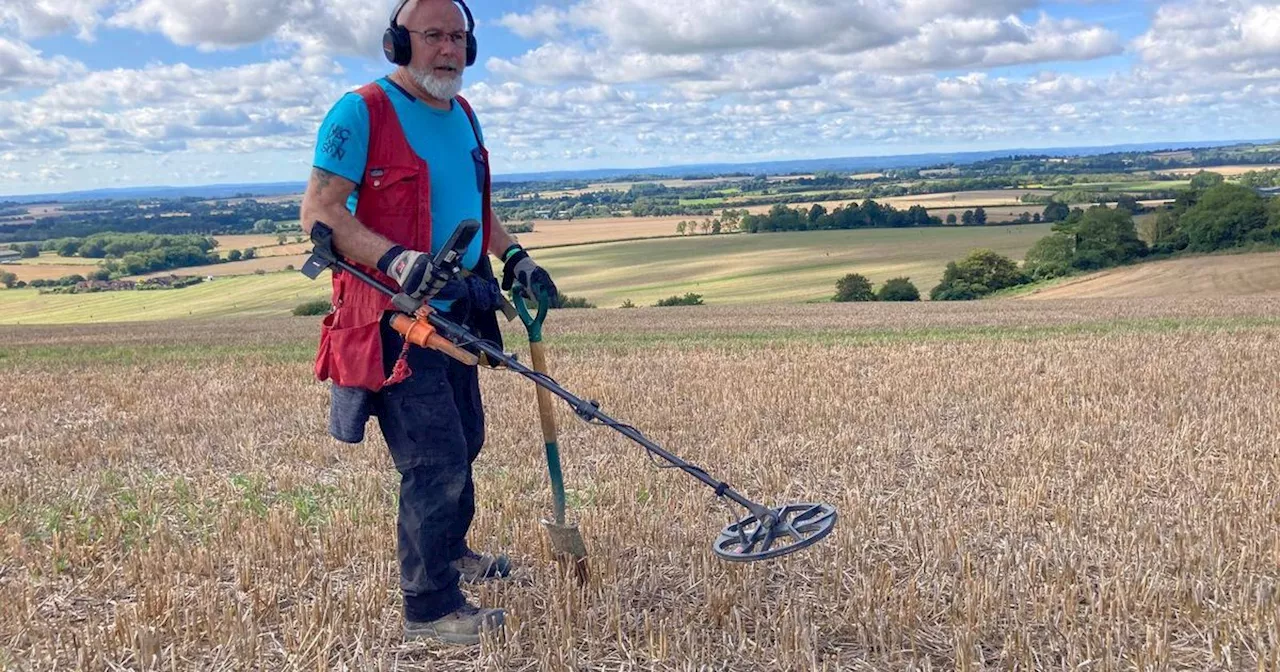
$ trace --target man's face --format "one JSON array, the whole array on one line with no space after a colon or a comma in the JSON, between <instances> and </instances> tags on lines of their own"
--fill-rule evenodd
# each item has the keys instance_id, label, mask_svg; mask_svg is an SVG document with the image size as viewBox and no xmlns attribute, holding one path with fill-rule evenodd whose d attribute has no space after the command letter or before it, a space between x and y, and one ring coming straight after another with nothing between
<instances>
[{"instance_id":1,"label":"man's face","mask_svg":"<svg viewBox=\"0 0 1280 672\"><path fill-rule=\"evenodd\" d=\"M409 30L412 43L412 57L408 69L418 83L432 96L442 100L450 99L460 91L466 55L465 37L466 33L466 22L461 10L452 0L419 0L400 18L400 24Z\"/></svg>"}]
</instances>

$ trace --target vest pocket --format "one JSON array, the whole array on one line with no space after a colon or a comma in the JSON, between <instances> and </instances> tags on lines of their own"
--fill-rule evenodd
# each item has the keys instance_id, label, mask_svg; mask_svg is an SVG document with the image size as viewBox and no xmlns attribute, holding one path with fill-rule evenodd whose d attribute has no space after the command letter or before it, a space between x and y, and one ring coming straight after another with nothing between
<instances>
[{"instance_id":1,"label":"vest pocket","mask_svg":"<svg viewBox=\"0 0 1280 672\"><path fill-rule=\"evenodd\" d=\"M409 165L385 165L369 167L366 171L364 182L361 187L377 193L377 198L382 204L381 209L390 210L413 209L417 207L419 190L418 186L420 171L418 167Z\"/></svg>"},{"instance_id":2,"label":"vest pocket","mask_svg":"<svg viewBox=\"0 0 1280 672\"><path fill-rule=\"evenodd\" d=\"M345 303L339 295L337 308L323 319L315 369L318 380L330 379L336 384L348 387L357 387L375 391L380 389L385 379L382 366L380 329L379 322L384 311L381 306L364 303Z\"/></svg>"}]
</instances>

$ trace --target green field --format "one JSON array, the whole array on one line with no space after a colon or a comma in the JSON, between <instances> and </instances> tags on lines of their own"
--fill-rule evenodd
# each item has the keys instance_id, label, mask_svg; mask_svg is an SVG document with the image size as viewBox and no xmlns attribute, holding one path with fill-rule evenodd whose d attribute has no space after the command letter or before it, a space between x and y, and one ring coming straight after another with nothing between
<instances>
[{"instance_id":1,"label":"green field","mask_svg":"<svg viewBox=\"0 0 1280 672\"><path fill-rule=\"evenodd\" d=\"M67 295L40 294L38 288L0 290L0 324L77 323L172 319L190 317L214 317L230 315L288 314L292 307L305 301L327 296L329 284L326 275L314 283L295 271L270 274L219 278L179 290L125 291Z\"/></svg>"},{"instance_id":2,"label":"green field","mask_svg":"<svg viewBox=\"0 0 1280 672\"><path fill-rule=\"evenodd\" d=\"M1044 187L1043 188L1056 191L1075 190L1104 190L1118 192L1143 192L1155 190L1176 189L1190 189L1190 179L1187 180L1121 181L1081 182L1070 185L1060 185Z\"/></svg>"},{"instance_id":3,"label":"green field","mask_svg":"<svg viewBox=\"0 0 1280 672\"><path fill-rule=\"evenodd\" d=\"M615 308L629 298L635 305L651 305L661 298L695 292L708 304L823 301L832 295L837 278L849 273L861 273L877 284L896 276L908 276L925 295L940 278L947 261L960 258L973 248L987 247L1017 259L1039 238L1051 232L1048 224L974 228L884 229L704 236L586 245L538 251L536 258L552 272L563 294L581 297L602 308ZM37 289L0 290L0 324L103 322L239 315L287 314L298 303L328 295L328 275L312 282L296 271L221 278L181 290L118 292L71 295L41 295Z\"/></svg>"},{"instance_id":4,"label":"green field","mask_svg":"<svg viewBox=\"0 0 1280 672\"><path fill-rule=\"evenodd\" d=\"M857 271L877 284L896 276L909 276L923 294L940 280L947 261L960 258L973 248L988 247L1017 259L1038 239L1050 233L1050 224L977 228L877 229L692 237L603 244L541 251L537 258L553 272L563 293L586 298L600 307L616 307L629 298L635 305L651 305L658 299L688 292L702 294L706 303L793 302L820 301L832 295L837 278Z\"/></svg>"},{"instance_id":5,"label":"green field","mask_svg":"<svg viewBox=\"0 0 1280 672\"><path fill-rule=\"evenodd\" d=\"M92 267L100 264L103 260L99 259L76 257L64 257L59 255L53 251L42 251L39 257L31 258L24 258L17 261L16 264L21 265L80 265Z\"/></svg>"}]
</instances>

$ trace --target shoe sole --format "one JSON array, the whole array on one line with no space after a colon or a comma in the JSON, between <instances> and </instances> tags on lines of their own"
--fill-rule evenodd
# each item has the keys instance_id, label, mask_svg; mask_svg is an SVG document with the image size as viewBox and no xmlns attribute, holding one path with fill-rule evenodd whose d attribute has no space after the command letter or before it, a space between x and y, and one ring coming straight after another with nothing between
<instances>
[{"instance_id":1,"label":"shoe sole","mask_svg":"<svg viewBox=\"0 0 1280 672\"><path fill-rule=\"evenodd\" d=\"M405 631L403 638L405 642L425 640L434 641L450 644L475 645L480 644L481 636L477 634L446 633L425 631ZM501 630L505 624L505 617L495 622L491 622L484 627L485 631L492 634Z\"/></svg>"},{"instance_id":2,"label":"shoe sole","mask_svg":"<svg viewBox=\"0 0 1280 672\"><path fill-rule=\"evenodd\" d=\"M496 575L471 578L471 577L461 576L459 582L467 584L478 584L501 580L508 578L508 575L494 574Z\"/></svg>"},{"instance_id":3,"label":"shoe sole","mask_svg":"<svg viewBox=\"0 0 1280 672\"><path fill-rule=\"evenodd\" d=\"M405 642L421 641L429 641L440 642L449 644L472 645L480 644L480 637L477 635L469 635L441 633L419 633L417 634L405 634L404 639Z\"/></svg>"}]
</instances>

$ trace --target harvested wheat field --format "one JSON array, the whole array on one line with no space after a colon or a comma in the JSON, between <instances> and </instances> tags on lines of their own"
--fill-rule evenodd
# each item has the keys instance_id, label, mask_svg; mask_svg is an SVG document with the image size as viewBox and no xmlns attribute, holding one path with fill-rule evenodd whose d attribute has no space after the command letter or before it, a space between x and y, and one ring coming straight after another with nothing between
<instances>
[{"instance_id":1,"label":"harvested wheat field","mask_svg":"<svg viewBox=\"0 0 1280 672\"><path fill-rule=\"evenodd\" d=\"M1247 164L1243 165L1230 165L1167 169L1158 172L1181 175L1192 175L1202 171L1217 173L1226 177L1235 177L1250 172L1280 169L1280 165L1270 164Z\"/></svg>"},{"instance_id":2,"label":"harvested wheat field","mask_svg":"<svg viewBox=\"0 0 1280 672\"><path fill-rule=\"evenodd\" d=\"M224 277L245 275L257 272L276 272L285 270L291 266L295 269L300 268L309 256L310 245L285 246L298 250L291 254L269 255L260 256L250 260L232 261L209 265L184 267L134 276L130 276L129 279L141 279L174 275L184 276L191 275L215 277Z\"/></svg>"},{"instance_id":3,"label":"harvested wheat field","mask_svg":"<svg viewBox=\"0 0 1280 672\"><path fill-rule=\"evenodd\" d=\"M659 308L553 311L546 332L553 374L563 384L762 503L824 500L841 512L836 530L818 545L778 560L743 566L715 558L709 543L738 512L684 473L656 468L639 447L606 428L588 426L558 404L569 500L591 552L592 581L581 589L550 560L538 519L549 514L549 497L532 384L510 372L484 370L489 440L476 465L478 512L469 542L479 549L508 551L518 566L510 582L465 588L479 602L508 609L507 633L473 648L401 643L394 531L397 479L373 420L365 445L338 444L325 434L327 393L309 374L318 318L0 328L0 544L0 667L19 669L684 670L1277 669L1280 662L1280 397L1274 375L1280 364L1280 298L1187 299ZM507 331L508 348L525 355L520 333Z\"/></svg>"},{"instance_id":4,"label":"harvested wheat field","mask_svg":"<svg viewBox=\"0 0 1280 672\"><path fill-rule=\"evenodd\" d=\"M680 221L699 220L691 216L671 216L667 217L635 217L589 218L573 220L534 220L534 231L527 233L513 234L528 250L600 242L673 236L677 235L677 225Z\"/></svg>"},{"instance_id":5,"label":"harvested wheat field","mask_svg":"<svg viewBox=\"0 0 1280 672\"><path fill-rule=\"evenodd\" d=\"M1280 293L1280 252L1210 255L1150 262L1116 268L1067 279L1023 296L1030 299L1114 298L1149 298L1180 294L1205 297L1220 296L1244 296Z\"/></svg>"},{"instance_id":6,"label":"harvested wheat field","mask_svg":"<svg viewBox=\"0 0 1280 672\"><path fill-rule=\"evenodd\" d=\"M1 270L13 273L18 280L28 282L36 280L54 280L73 275L85 276L97 270L97 264L73 263L65 264L39 263L27 264L5 264Z\"/></svg>"}]
</instances>

